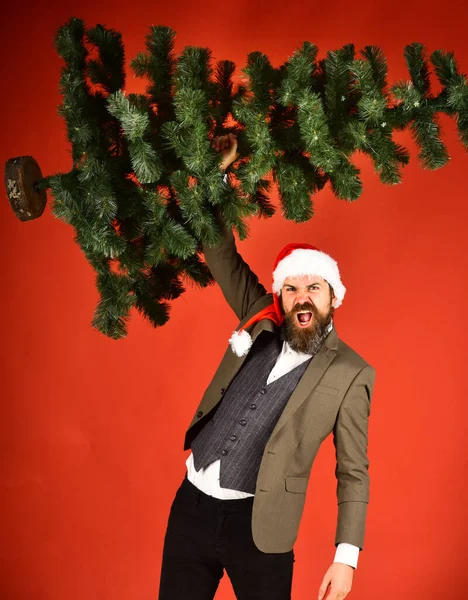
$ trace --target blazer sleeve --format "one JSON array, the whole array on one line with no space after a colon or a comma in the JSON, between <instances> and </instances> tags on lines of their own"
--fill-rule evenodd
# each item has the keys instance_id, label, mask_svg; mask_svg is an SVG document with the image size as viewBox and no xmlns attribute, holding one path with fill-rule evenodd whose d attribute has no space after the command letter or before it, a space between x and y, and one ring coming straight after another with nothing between
<instances>
[{"instance_id":1,"label":"blazer sleeve","mask_svg":"<svg viewBox=\"0 0 468 600\"><path fill-rule=\"evenodd\" d=\"M338 514L335 541L335 546L342 541L363 548L367 508L369 500L369 477L368 472L369 462L367 454L368 440L368 421L370 413L370 405L375 379L375 370L369 365L361 370L351 384L342 402L333 430L333 435L336 457L336 467Z\"/></svg>"},{"instance_id":2,"label":"blazer sleeve","mask_svg":"<svg viewBox=\"0 0 468 600\"><path fill-rule=\"evenodd\" d=\"M228 228L218 215L222 236L221 244L215 247L204 245L203 250L205 260L214 278L219 285L225 298L237 316L241 320L245 317L255 302L267 293L265 287L259 282L258 278L243 259L237 250L232 229Z\"/></svg>"}]
</instances>

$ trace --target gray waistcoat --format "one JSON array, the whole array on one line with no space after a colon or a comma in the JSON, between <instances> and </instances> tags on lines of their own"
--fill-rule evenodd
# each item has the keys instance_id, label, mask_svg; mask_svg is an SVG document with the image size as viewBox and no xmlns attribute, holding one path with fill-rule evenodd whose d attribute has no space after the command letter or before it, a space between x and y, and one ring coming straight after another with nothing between
<instances>
[{"instance_id":1,"label":"gray waistcoat","mask_svg":"<svg viewBox=\"0 0 468 600\"><path fill-rule=\"evenodd\" d=\"M191 446L196 471L207 466L217 459L221 459L220 472L220 486L249 493L255 494L256 481L265 446L292 393L310 362L306 361L267 386L266 382L280 352L282 343L278 334L263 332L258 337L241 369L231 383L212 419L208 421L192 442Z\"/></svg>"}]
</instances>

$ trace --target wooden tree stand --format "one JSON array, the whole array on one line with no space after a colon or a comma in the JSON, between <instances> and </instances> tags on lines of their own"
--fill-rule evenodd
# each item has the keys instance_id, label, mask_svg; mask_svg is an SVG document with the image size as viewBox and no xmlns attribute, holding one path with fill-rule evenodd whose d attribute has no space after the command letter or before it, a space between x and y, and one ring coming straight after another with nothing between
<instances>
[{"instance_id":1,"label":"wooden tree stand","mask_svg":"<svg viewBox=\"0 0 468 600\"><path fill-rule=\"evenodd\" d=\"M38 218L42 215L47 201L47 195L45 189L38 190L37 185L43 178L41 170L35 159L31 156L24 156L10 159L6 162L5 169L5 184L8 198L11 206L15 214L22 221L26 221Z\"/></svg>"}]
</instances>

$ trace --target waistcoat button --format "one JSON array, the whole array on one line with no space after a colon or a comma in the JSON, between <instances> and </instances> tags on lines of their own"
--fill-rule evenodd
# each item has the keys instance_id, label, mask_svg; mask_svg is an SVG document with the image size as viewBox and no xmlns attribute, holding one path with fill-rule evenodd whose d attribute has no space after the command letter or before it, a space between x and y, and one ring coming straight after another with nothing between
<instances>
[{"instance_id":1,"label":"waistcoat button","mask_svg":"<svg viewBox=\"0 0 468 600\"><path fill-rule=\"evenodd\" d=\"M237 438L235 435L231 435L233 436L230 436L230 440L234 442L235 440L236 442Z\"/></svg>"},{"instance_id":2,"label":"waistcoat button","mask_svg":"<svg viewBox=\"0 0 468 600\"><path fill-rule=\"evenodd\" d=\"M265 394L266 392L266 391L264 388L260 390L261 395L262 394Z\"/></svg>"},{"instance_id":3,"label":"waistcoat button","mask_svg":"<svg viewBox=\"0 0 468 600\"><path fill-rule=\"evenodd\" d=\"M247 420L243 419L239 422L242 426L245 426L246 425L246 421Z\"/></svg>"},{"instance_id":4,"label":"waistcoat button","mask_svg":"<svg viewBox=\"0 0 468 600\"><path fill-rule=\"evenodd\" d=\"M228 451L225 449L223 449L221 453L223 456L227 455Z\"/></svg>"},{"instance_id":5,"label":"waistcoat button","mask_svg":"<svg viewBox=\"0 0 468 600\"><path fill-rule=\"evenodd\" d=\"M255 410L257 407L257 405L253 403L250 405L251 410Z\"/></svg>"}]
</instances>

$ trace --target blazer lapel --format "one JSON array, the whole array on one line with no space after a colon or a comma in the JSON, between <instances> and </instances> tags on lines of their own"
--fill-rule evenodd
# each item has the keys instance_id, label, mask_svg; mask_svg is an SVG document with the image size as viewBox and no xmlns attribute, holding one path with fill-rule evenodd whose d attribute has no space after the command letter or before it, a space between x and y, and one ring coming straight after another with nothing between
<instances>
[{"instance_id":1,"label":"blazer lapel","mask_svg":"<svg viewBox=\"0 0 468 600\"><path fill-rule=\"evenodd\" d=\"M221 401L222 397L219 393L220 388L228 389L227 388L240 369L247 357L248 353L244 356L238 357L229 346L218 371L218 372L212 380L209 389L203 398L205 415L211 410ZM250 333L253 343L262 331L269 331L274 332L276 328L275 324L270 319L263 319L254 325ZM196 422L195 417L190 427Z\"/></svg>"},{"instance_id":2,"label":"blazer lapel","mask_svg":"<svg viewBox=\"0 0 468 600\"><path fill-rule=\"evenodd\" d=\"M241 357L236 356L230 348L228 350L232 355L229 366L229 368L224 371L224 374L230 383L240 369L248 354ZM274 332L276 328L275 324L270 319L263 319L254 325L250 333L252 340L252 345L260 333L266 331Z\"/></svg>"},{"instance_id":3,"label":"blazer lapel","mask_svg":"<svg viewBox=\"0 0 468 600\"><path fill-rule=\"evenodd\" d=\"M334 327L333 327L317 354L313 357L290 398L269 439L273 438L286 422L298 409L317 384L336 356L339 340L338 336Z\"/></svg>"}]
</instances>

